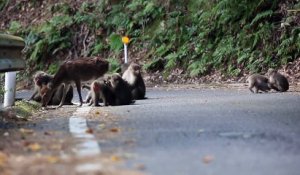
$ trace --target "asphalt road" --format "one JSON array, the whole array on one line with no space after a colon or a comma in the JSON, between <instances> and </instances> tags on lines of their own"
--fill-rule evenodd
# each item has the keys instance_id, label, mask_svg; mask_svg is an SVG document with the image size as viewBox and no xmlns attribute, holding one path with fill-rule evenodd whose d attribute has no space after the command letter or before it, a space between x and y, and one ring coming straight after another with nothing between
<instances>
[{"instance_id":1,"label":"asphalt road","mask_svg":"<svg viewBox=\"0 0 300 175\"><path fill-rule=\"evenodd\" d=\"M145 174L158 175L192 175L196 174L209 175L231 175L235 174L252 175L265 175L269 174L276 175L298 175L300 171L300 92L253 94L246 90L220 88L212 89L206 88L183 90L185 89L165 89L148 89L147 94L148 99L135 101L135 105L110 107L101 107L96 109L109 113L117 118L116 125L120 130L119 135L104 141L99 139L99 144L103 153L109 152L114 154L125 155L126 158L119 168L134 169L141 169ZM92 121L87 124L93 128L100 124Z\"/></svg>"},{"instance_id":2,"label":"asphalt road","mask_svg":"<svg viewBox=\"0 0 300 175\"><path fill-rule=\"evenodd\" d=\"M146 93L149 99L137 101L135 105L109 108L104 109L120 118L119 125L122 131L120 137L115 140L114 144L109 143L101 145L104 151L114 148L121 152L125 152L133 156L125 162L125 168L133 168L143 164L146 174L161 175L190 175L194 174L211 175L231 175L235 174L264 175L268 174L277 175L298 175L300 171L300 95L296 93L279 93L253 94L246 90L215 89L205 90L201 89L191 90L165 90L151 90ZM126 140L132 140L135 144L126 147Z\"/></svg>"}]
</instances>

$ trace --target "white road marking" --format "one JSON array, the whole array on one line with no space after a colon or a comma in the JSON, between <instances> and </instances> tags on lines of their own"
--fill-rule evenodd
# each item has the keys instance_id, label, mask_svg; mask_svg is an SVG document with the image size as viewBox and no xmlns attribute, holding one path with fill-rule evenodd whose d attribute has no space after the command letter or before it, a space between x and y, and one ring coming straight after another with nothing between
<instances>
[{"instance_id":1,"label":"white road marking","mask_svg":"<svg viewBox=\"0 0 300 175\"><path fill-rule=\"evenodd\" d=\"M69 122L69 129L73 136L77 139L79 144L77 145L76 146L76 155L79 157L83 157L96 156L101 154L101 150L99 145L93 134L89 133L87 133L88 128L87 125L87 120L83 117L88 114L91 109L91 107L81 107L77 109L77 111L70 117ZM84 164L78 165L76 168L77 172L82 172L99 171L102 169L102 165L98 163L86 163Z\"/></svg>"}]
</instances>

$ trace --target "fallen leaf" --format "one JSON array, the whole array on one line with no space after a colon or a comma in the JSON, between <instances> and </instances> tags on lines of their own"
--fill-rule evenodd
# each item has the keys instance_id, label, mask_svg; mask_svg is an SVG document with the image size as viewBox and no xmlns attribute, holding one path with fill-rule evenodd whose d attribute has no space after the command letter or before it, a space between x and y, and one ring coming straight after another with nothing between
<instances>
[{"instance_id":1,"label":"fallen leaf","mask_svg":"<svg viewBox=\"0 0 300 175\"><path fill-rule=\"evenodd\" d=\"M117 128L111 128L110 131L113 132L119 132L119 129Z\"/></svg>"},{"instance_id":2,"label":"fallen leaf","mask_svg":"<svg viewBox=\"0 0 300 175\"><path fill-rule=\"evenodd\" d=\"M102 129L103 129L107 126L106 125L102 123L103 124L99 124L98 127Z\"/></svg>"},{"instance_id":3,"label":"fallen leaf","mask_svg":"<svg viewBox=\"0 0 300 175\"><path fill-rule=\"evenodd\" d=\"M120 161L122 159L118 156L114 155L112 157L111 155L111 160L114 162Z\"/></svg>"},{"instance_id":4,"label":"fallen leaf","mask_svg":"<svg viewBox=\"0 0 300 175\"><path fill-rule=\"evenodd\" d=\"M31 151L37 151L41 150L42 147L37 143L32 143L34 144L29 144L28 147Z\"/></svg>"},{"instance_id":5,"label":"fallen leaf","mask_svg":"<svg viewBox=\"0 0 300 175\"><path fill-rule=\"evenodd\" d=\"M7 155L2 152L0 152L0 167L2 167L6 165L7 161Z\"/></svg>"},{"instance_id":6,"label":"fallen leaf","mask_svg":"<svg viewBox=\"0 0 300 175\"><path fill-rule=\"evenodd\" d=\"M93 129L89 128L84 132L91 134L93 134Z\"/></svg>"},{"instance_id":7,"label":"fallen leaf","mask_svg":"<svg viewBox=\"0 0 300 175\"><path fill-rule=\"evenodd\" d=\"M24 134L33 134L34 132L32 129L20 128L19 131Z\"/></svg>"},{"instance_id":8,"label":"fallen leaf","mask_svg":"<svg viewBox=\"0 0 300 175\"><path fill-rule=\"evenodd\" d=\"M98 111L96 111L95 114L98 115L101 113Z\"/></svg>"},{"instance_id":9,"label":"fallen leaf","mask_svg":"<svg viewBox=\"0 0 300 175\"><path fill-rule=\"evenodd\" d=\"M59 160L59 158L54 156L49 156L46 158L48 162L53 164L58 162Z\"/></svg>"},{"instance_id":10,"label":"fallen leaf","mask_svg":"<svg viewBox=\"0 0 300 175\"><path fill-rule=\"evenodd\" d=\"M202 160L204 162L202 163L208 164L212 162L214 160L214 156L210 155L205 155L207 156L204 156Z\"/></svg>"}]
</instances>

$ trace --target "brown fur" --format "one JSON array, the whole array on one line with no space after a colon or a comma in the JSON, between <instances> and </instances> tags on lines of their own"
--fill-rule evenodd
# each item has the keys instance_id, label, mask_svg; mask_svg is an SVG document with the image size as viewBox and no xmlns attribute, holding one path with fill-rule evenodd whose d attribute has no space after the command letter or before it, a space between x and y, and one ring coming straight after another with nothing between
<instances>
[{"instance_id":1,"label":"brown fur","mask_svg":"<svg viewBox=\"0 0 300 175\"><path fill-rule=\"evenodd\" d=\"M114 94L111 86L110 83L104 80L94 80L91 86L91 94L92 98L90 103L89 105L95 104L93 105L95 106L99 106L99 103L102 102L104 103L104 106L113 105L111 106L115 105L115 94Z\"/></svg>"},{"instance_id":2,"label":"brown fur","mask_svg":"<svg viewBox=\"0 0 300 175\"><path fill-rule=\"evenodd\" d=\"M62 64L59 68L58 72L54 75L54 77L49 86L49 90L44 97L42 101L43 102L43 106L47 106L47 103L52 95L55 89L56 89L62 84L64 84L63 97L59 106L60 107L62 106L65 100L66 92L69 87L71 83L75 82L80 101L80 106L82 106L83 100L82 101L81 88L81 82L96 79L102 76L107 72L109 67L109 63L105 60L102 59L98 57L94 57L96 58L83 58L72 61L67 61Z\"/></svg>"},{"instance_id":3,"label":"brown fur","mask_svg":"<svg viewBox=\"0 0 300 175\"><path fill-rule=\"evenodd\" d=\"M128 83L131 89L132 98L135 99L145 99L146 87L143 78L141 74L141 66L135 63L131 63L127 69L123 74L122 78Z\"/></svg>"},{"instance_id":4,"label":"brown fur","mask_svg":"<svg viewBox=\"0 0 300 175\"><path fill-rule=\"evenodd\" d=\"M39 102L41 102L42 98L47 92L49 90L48 85L52 80L53 78L53 76L46 73L42 71L38 71L33 77L34 85L34 91L32 95L29 100L33 100ZM63 87L60 87L56 90L55 90L48 104L49 105L58 105L60 102L62 98L63 91ZM67 91L66 99L64 104L66 105L70 105L72 104L73 92L73 87L69 87L71 88Z\"/></svg>"},{"instance_id":5,"label":"brown fur","mask_svg":"<svg viewBox=\"0 0 300 175\"><path fill-rule=\"evenodd\" d=\"M255 89L255 93L258 93L259 91L260 90L264 92L266 92L270 90L269 86L268 85L268 78L262 75L256 74L252 74L254 75L249 76L247 80L248 82L249 90L253 93L254 93L253 88Z\"/></svg>"},{"instance_id":6,"label":"brown fur","mask_svg":"<svg viewBox=\"0 0 300 175\"><path fill-rule=\"evenodd\" d=\"M271 68L268 72L269 83L269 87L277 91L284 92L288 90L289 88L289 83L286 77L281 74L276 70L272 69Z\"/></svg>"},{"instance_id":7,"label":"brown fur","mask_svg":"<svg viewBox=\"0 0 300 175\"><path fill-rule=\"evenodd\" d=\"M29 100L33 100L39 102L41 102L42 99L41 92L42 87L46 85L52 80L53 76L49 75L46 73L42 71L39 71L35 73L33 77L34 89L34 91L32 95L29 99Z\"/></svg>"},{"instance_id":8,"label":"brown fur","mask_svg":"<svg viewBox=\"0 0 300 175\"><path fill-rule=\"evenodd\" d=\"M132 100L131 90L129 84L124 80L122 78L119 74L113 74L109 79L111 85L112 91L115 96L115 104L113 105L126 105L131 104L135 101Z\"/></svg>"}]
</instances>

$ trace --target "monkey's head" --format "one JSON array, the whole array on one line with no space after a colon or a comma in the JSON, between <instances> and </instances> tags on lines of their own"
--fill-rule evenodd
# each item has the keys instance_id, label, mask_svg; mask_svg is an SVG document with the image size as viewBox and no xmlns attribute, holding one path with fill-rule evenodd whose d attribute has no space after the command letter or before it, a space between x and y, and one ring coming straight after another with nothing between
<instances>
[{"instance_id":1,"label":"monkey's head","mask_svg":"<svg viewBox=\"0 0 300 175\"><path fill-rule=\"evenodd\" d=\"M115 88L117 86L118 86L119 83L123 80L121 76L117 73L113 74L112 74L109 79L109 81L112 87Z\"/></svg>"},{"instance_id":2,"label":"monkey's head","mask_svg":"<svg viewBox=\"0 0 300 175\"><path fill-rule=\"evenodd\" d=\"M33 77L33 82L34 80L35 85L37 85L41 87L42 85L42 76L43 78L46 74L46 73L42 71L39 71L35 73Z\"/></svg>"},{"instance_id":3,"label":"monkey's head","mask_svg":"<svg viewBox=\"0 0 300 175\"><path fill-rule=\"evenodd\" d=\"M141 74L141 66L135 63L131 63L130 65L130 69L133 71L134 75L138 75Z\"/></svg>"}]
</instances>

